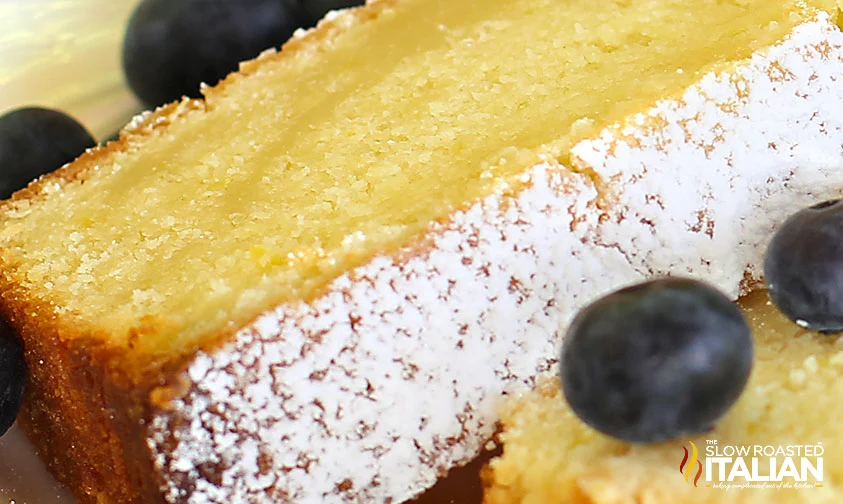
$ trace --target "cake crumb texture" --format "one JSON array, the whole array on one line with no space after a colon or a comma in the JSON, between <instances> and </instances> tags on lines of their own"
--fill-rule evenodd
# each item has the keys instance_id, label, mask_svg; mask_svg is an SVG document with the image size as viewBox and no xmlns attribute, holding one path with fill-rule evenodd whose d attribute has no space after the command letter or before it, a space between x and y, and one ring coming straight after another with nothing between
<instances>
[{"instance_id":1,"label":"cake crumb texture","mask_svg":"<svg viewBox=\"0 0 843 504\"><path fill-rule=\"evenodd\" d=\"M91 159L76 181L49 178L33 187L42 197L9 202L0 209L0 238L4 275L49 315L89 329L90 336L135 353L186 353L223 333L230 333L281 302L315 299L334 278L425 233L430 225L504 187L517 192L520 172L547 156L567 166L570 147L613 123L677 94L707 72L725 68L784 38L793 28L831 5L831 0L658 1L520 0L406 0L378 2L362 9L339 13L317 30L292 40L280 54L268 53L216 87L205 89L204 101L190 101L141 125L142 136L127 135L119 147Z\"/></svg>"},{"instance_id":2,"label":"cake crumb texture","mask_svg":"<svg viewBox=\"0 0 843 504\"><path fill-rule=\"evenodd\" d=\"M755 365L749 382L740 399L711 432L666 443L635 445L611 439L584 425L567 406L556 377L547 377L534 391L505 400L502 411L504 453L485 468L486 504L528 503L533 504L649 504L679 502L695 504L838 503L843 501L843 454L838 448L843 442L843 435L836 421L843 413L843 337L807 332L786 319L767 299L766 293L758 292L740 300L754 334L756 352ZM777 446L798 445L822 446L822 481L819 487L813 488L816 481L810 473L807 483L811 488L717 488L718 475L708 485L704 474L694 487L695 469L688 483L679 468L686 451L694 441L703 464L712 440L723 450L726 445ZM769 475L770 457L762 455L758 459L759 475ZM779 454L777 466L781 470L785 457ZM797 485L792 478L784 477L783 482ZM817 456L808 460L818 467ZM738 476L735 485L745 481Z\"/></svg>"},{"instance_id":3,"label":"cake crumb texture","mask_svg":"<svg viewBox=\"0 0 843 504\"><path fill-rule=\"evenodd\" d=\"M182 101L138 119L116 144L94 151L0 205L0 311L23 336L32 370L23 424L47 460L82 502L399 502L421 492L449 468L469 461L494 430L498 397L551 370L558 346L557 331L583 303L622 284L669 272L699 276L736 295L753 282L767 237L780 219L810 202L836 195L843 186L843 63L833 1L586 2L514 1L386 0L337 15L293 39L280 53L267 53L207 92L205 101Z\"/></svg>"},{"instance_id":4,"label":"cake crumb texture","mask_svg":"<svg viewBox=\"0 0 843 504\"><path fill-rule=\"evenodd\" d=\"M189 368L192 386L172 402L173 409L157 414L148 433L169 500L216 501L241 496L279 495L303 502L364 502L406 499L432 484L446 468L469 461L493 430L499 395L532 384L533 376L549 370L558 351L558 332L580 306L611 288L659 274L693 274L737 296L755 282L764 247L776 224L797 208L839 194L843 184L843 105L841 35L826 15L797 27L788 38L729 72L707 74L685 92L574 146L576 174L551 158L522 172L522 190L493 195L435 229L425 250L407 250L395 259L383 257L333 282L327 294L310 304L284 305L237 334L233 342L215 352L201 352ZM784 80L776 69L786 68L790 76ZM337 459L357 461L352 469Z\"/></svg>"}]
</instances>

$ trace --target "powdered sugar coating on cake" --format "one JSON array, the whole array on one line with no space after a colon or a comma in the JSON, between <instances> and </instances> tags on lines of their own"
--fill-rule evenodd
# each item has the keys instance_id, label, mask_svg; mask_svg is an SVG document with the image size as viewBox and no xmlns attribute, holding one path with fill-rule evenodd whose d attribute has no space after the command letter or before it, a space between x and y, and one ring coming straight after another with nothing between
<instances>
[{"instance_id":1,"label":"powdered sugar coating on cake","mask_svg":"<svg viewBox=\"0 0 843 504\"><path fill-rule=\"evenodd\" d=\"M574 165L591 168L609 189L609 218L597 231L601 242L616 245L637 269L648 274L688 272L713 281L734 296L739 292L735 278L760 279L763 253L775 227L790 214L810 204L841 193L843 177L843 137L840 132L843 123L841 31L822 13L817 21L797 26L787 41L754 56L750 62L722 75L708 74L676 100L664 101L626 124L603 131L599 138L582 142L573 149Z\"/></svg>"},{"instance_id":2,"label":"powdered sugar coating on cake","mask_svg":"<svg viewBox=\"0 0 843 504\"><path fill-rule=\"evenodd\" d=\"M788 39L730 72L706 75L679 99L663 101L651 110L576 146L573 151L574 174L551 160L524 171L527 187L511 198L502 190L431 230L423 241L393 257L380 257L333 282L328 293L311 303L282 306L265 314L214 353L199 353L186 371L187 388L148 426L149 442L167 499L172 502L401 502L431 485L443 470L471 459L494 429L496 403L507 388L529 385L537 374L553 370L559 330L582 304L605 291L653 274L686 273L702 277L736 295L746 279L757 277L762 252L773 226L795 209L843 189L843 63L841 33L823 15L796 28Z\"/></svg>"},{"instance_id":3,"label":"powdered sugar coating on cake","mask_svg":"<svg viewBox=\"0 0 843 504\"><path fill-rule=\"evenodd\" d=\"M538 368L549 369L553 351L553 335L563 313L569 313L578 304L577 296L562 295L560 282L552 276L588 279L578 287L565 285L567 292L584 294L609 289L615 279L602 270L630 269L617 251L607 248L585 260L571 260L572 253L583 258L592 248L571 231L572 213L586 213L585 205L597 195L588 181L557 166L543 165L529 170L531 188L520 193L516 203L503 210L496 196L454 217L452 224L433 233L433 246L400 264L383 257L334 282L330 293L313 304L283 307L264 316L219 353L198 356L189 372L195 388L173 406L192 423L173 453L159 455L159 464L180 476L169 490L170 500L179 501L195 485L190 502L228 502L233 496L302 502L405 500L434 482L439 472L474 455L493 429L495 400L509 382L527 383ZM153 430L167 432L172 418L159 415ZM219 475L220 484L202 479L202 466ZM554 306L554 299L564 300L565 306Z\"/></svg>"}]
</instances>

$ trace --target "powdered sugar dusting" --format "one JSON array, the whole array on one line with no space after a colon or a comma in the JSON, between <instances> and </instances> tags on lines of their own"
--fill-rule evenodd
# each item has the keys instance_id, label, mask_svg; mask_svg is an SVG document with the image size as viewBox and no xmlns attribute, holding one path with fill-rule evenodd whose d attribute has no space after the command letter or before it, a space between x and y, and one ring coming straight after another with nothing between
<instances>
[{"instance_id":1,"label":"powdered sugar dusting","mask_svg":"<svg viewBox=\"0 0 843 504\"><path fill-rule=\"evenodd\" d=\"M843 186L843 138L840 133L843 123L841 34L823 12L817 21L797 26L789 40L730 73L705 75L698 85L686 91L680 100L661 102L649 112L632 119L631 124L605 130L598 139L580 143L574 150L576 162L589 166L612 188L610 217L600 229L598 241L619 247L638 269L653 274L684 272L713 280L732 295L738 294L737 278L760 279L763 253L775 227L794 211L840 193ZM639 127L656 119L664 126L642 136Z\"/></svg>"},{"instance_id":2,"label":"powdered sugar dusting","mask_svg":"<svg viewBox=\"0 0 843 504\"><path fill-rule=\"evenodd\" d=\"M177 476L167 491L171 501L207 502L242 497L303 502L381 501L406 499L433 483L442 471L473 456L493 431L495 400L509 384L528 384L536 373L550 368L554 355L554 331L588 295L609 289L621 274L632 280L636 275L617 251L603 248L595 254L583 233L571 233L573 214L584 214L597 193L587 179L546 163L527 172L530 187L504 208L498 195L454 216L451 224L433 232L434 247L400 264L383 257L334 282L330 293L311 305L285 306L261 318L219 353L199 355L188 371L195 388L174 404L175 417L159 416L153 428L152 449L164 443L178 416L192 421L172 453L158 458L161 469ZM208 481L205 467L224 483L226 495Z\"/></svg>"},{"instance_id":3,"label":"powdered sugar dusting","mask_svg":"<svg viewBox=\"0 0 843 504\"><path fill-rule=\"evenodd\" d=\"M798 27L788 40L729 74L706 76L679 100L661 102L654 109L575 147L574 166L598 177L601 196L589 178L548 161L524 172L529 185L514 198L495 194L429 232L430 248L406 251L395 259L381 257L334 282L329 292L311 304L283 305L237 333L233 340L212 354L199 353L185 372L191 386L150 424L148 440L170 502L400 502L430 485L442 471L475 455L493 429L495 403L507 388L529 385L536 374L551 371L558 342L557 331L579 306L600 293L651 274L683 272L701 276L736 294L746 271L754 275L771 228L791 210L843 188L843 91L840 34L825 17Z\"/></svg>"}]
</instances>

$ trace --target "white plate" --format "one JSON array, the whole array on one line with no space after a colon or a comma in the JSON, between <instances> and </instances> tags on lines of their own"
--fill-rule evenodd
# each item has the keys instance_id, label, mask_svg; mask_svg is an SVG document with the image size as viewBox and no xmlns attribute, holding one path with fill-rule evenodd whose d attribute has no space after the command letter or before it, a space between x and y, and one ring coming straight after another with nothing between
<instances>
[{"instance_id":1,"label":"white plate","mask_svg":"<svg viewBox=\"0 0 843 504\"><path fill-rule=\"evenodd\" d=\"M36 455L32 446L20 430L14 427L0 439L0 502L13 504L72 504L73 500L68 491L58 484L47 471L44 465Z\"/></svg>"}]
</instances>

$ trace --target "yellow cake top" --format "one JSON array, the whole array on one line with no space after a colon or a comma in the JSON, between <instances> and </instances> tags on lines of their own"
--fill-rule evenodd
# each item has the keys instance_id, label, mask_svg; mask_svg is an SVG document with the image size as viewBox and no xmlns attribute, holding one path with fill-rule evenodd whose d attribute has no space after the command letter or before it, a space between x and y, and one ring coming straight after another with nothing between
<instances>
[{"instance_id":1,"label":"yellow cake top","mask_svg":"<svg viewBox=\"0 0 843 504\"><path fill-rule=\"evenodd\" d=\"M0 259L5 285L14 287L41 316L49 314L118 346L130 345L137 351L177 351L202 343L208 335L235 329L278 303L317 296L333 279L379 254L389 254L453 212L493 192L518 191L518 173L546 156L566 163L570 145L689 86L703 73L740 60L782 38L819 8L831 10L836 1L700 0L605 1L579 0L386 0L343 15L286 46L280 54L264 56L206 93L205 102L188 102L152 115L140 131L64 170L71 180L50 176L36 187L39 196L17 199L0 207Z\"/></svg>"}]
</instances>

